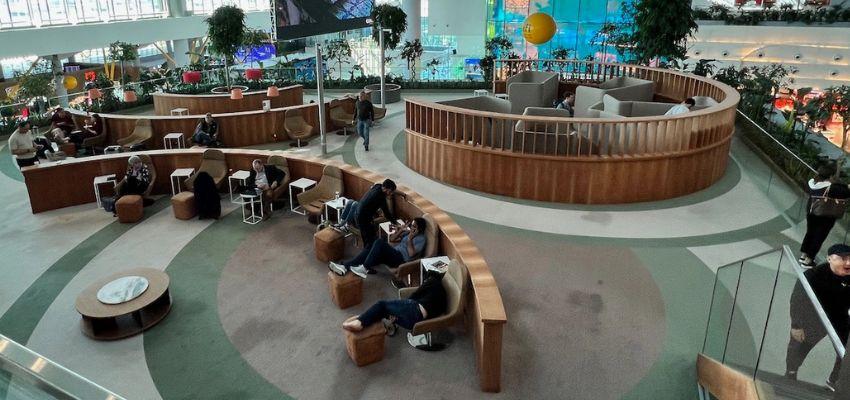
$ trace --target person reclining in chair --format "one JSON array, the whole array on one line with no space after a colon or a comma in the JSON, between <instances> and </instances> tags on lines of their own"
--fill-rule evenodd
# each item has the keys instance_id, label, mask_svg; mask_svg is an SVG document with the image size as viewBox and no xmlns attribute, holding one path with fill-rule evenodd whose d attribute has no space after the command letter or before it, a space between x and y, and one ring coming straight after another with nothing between
<instances>
[{"instance_id":1,"label":"person reclining in chair","mask_svg":"<svg viewBox=\"0 0 850 400\"><path fill-rule=\"evenodd\" d=\"M367 327L382 320L387 319L408 330L412 330L415 324L424 320L442 315L447 311L447 294L442 282L444 274L434 271L429 271L425 280L421 286L406 299L390 300L381 300L374 304L365 312L357 316L347 319L342 325L344 329L354 332L358 332ZM390 336L394 335L394 329L390 329Z\"/></svg>"},{"instance_id":2,"label":"person reclining in chair","mask_svg":"<svg viewBox=\"0 0 850 400\"><path fill-rule=\"evenodd\" d=\"M374 269L377 265L384 264L391 268L396 268L403 263L416 259L423 250L426 244L425 231L427 222L421 217L412 220L393 232L390 236L389 240L383 239L373 241L371 246L367 246L355 257L341 263L329 262L329 269L339 275L344 276L349 269L356 275L365 279L368 273L375 273ZM390 245L390 241L398 244L394 246Z\"/></svg>"},{"instance_id":3,"label":"person reclining in chair","mask_svg":"<svg viewBox=\"0 0 850 400\"><path fill-rule=\"evenodd\" d=\"M258 190L262 193L262 197L264 211L263 218L266 219L270 216L272 209L271 199L273 195L273 191L279 186L285 177L286 173L278 168L274 165L265 165L261 159L255 159L252 163L252 168L246 181L246 186L247 190Z\"/></svg>"}]
</instances>

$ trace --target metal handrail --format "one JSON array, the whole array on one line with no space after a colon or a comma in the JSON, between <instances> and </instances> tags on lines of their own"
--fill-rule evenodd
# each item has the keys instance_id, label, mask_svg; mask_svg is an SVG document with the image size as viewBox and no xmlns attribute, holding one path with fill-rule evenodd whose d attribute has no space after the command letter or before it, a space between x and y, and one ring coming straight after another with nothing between
<instances>
[{"instance_id":1,"label":"metal handrail","mask_svg":"<svg viewBox=\"0 0 850 400\"><path fill-rule=\"evenodd\" d=\"M739 109L736 110L739 115L743 117L753 125L761 132L772 140L792 156L814 173L816 174L817 170L807 163L791 150L772 135L763 128L757 123Z\"/></svg>"}]
</instances>

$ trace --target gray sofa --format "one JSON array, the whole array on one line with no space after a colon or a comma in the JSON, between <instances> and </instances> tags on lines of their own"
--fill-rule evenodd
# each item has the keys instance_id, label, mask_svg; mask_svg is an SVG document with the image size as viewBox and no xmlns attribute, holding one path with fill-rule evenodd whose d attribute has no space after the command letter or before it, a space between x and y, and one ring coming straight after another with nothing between
<instances>
[{"instance_id":1,"label":"gray sofa","mask_svg":"<svg viewBox=\"0 0 850 400\"><path fill-rule=\"evenodd\" d=\"M579 153L584 154L599 154L598 147L587 138L579 135L574 124L570 122L518 121L515 127L512 146L514 151L532 154L555 155L575 155ZM523 115L560 118L570 118L569 111L560 109L536 107L529 107L524 110Z\"/></svg>"},{"instance_id":2,"label":"gray sofa","mask_svg":"<svg viewBox=\"0 0 850 400\"><path fill-rule=\"evenodd\" d=\"M557 97L559 84L557 73L552 72L530 71L524 71L508 78L506 83L507 91L511 104L511 113L516 114L520 114L528 107L549 107L553 104Z\"/></svg>"},{"instance_id":3,"label":"gray sofa","mask_svg":"<svg viewBox=\"0 0 850 400\"><path fill-rule=\"evenodd\" d=\"M646 102L642 101L622 101L615 98L610 95L604 94L602 101L590 107L588 111L588 117L599 118L636 117L655 116L659 116L663 115L673 107L675 103Z\"/></svg>"},{"instance_id":4,"label":"gray sofa","mask_svg":"<svg viewBox=\"0 0 850 400\"><path fill-rule=\"evenodd\" d=\"M575 115L577 118L590 117L589 111L590 107L602 101L603 96L607 94L622 101L644 101L648 102L653 100L654 96L655 83L651 81L628 77L618 77L604 82L597 87L579 86L576 89Z\"/></svg>"}]
</instances>

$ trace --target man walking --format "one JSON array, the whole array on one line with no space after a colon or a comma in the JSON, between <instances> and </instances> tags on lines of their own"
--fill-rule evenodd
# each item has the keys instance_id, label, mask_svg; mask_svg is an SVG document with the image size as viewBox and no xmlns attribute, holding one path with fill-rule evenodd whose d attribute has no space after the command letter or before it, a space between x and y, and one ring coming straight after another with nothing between
<instances>
[{"instance_id":1,"label":"man walking","mask_svg":"<svg viewBox=\"0 0 850 400\"><path fill-rule=\"evenodd\" d=\"M369 139L370 129L374 120L374 108L372 104L368 99L365 91L360 91L359 98L355 105L355 123L357 132L364 141L364 145L365 151L369 152Z\"/></svg>"}]
</instances>

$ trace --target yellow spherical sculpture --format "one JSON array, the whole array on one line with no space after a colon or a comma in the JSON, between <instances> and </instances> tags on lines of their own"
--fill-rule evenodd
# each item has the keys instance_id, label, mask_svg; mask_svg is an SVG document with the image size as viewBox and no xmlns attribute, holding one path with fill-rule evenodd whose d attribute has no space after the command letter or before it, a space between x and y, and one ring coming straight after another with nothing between
<instances>
[{"instance_id":1,"label":"yellow spherical sculpture","mask_svg":"<svg viewBox=\"0 0 850 400\"><path fill-rule=\"evenodd\" d=\"M71 90L77 87L78 83L76 77L72 76L66 76L63 81L63 85L67 90Z\"/></svg>"},{"instance_id":2,"label":"yellow spherical sculpture","mask_svg":"<svg viewBox=\"0 0 850 400\"><path fill-rule=\"evenodd\" d=\"M527 17L523 25L523 36L528 42L533 44L538 45L548 42L553 37L556 32L557 27L555 21L550 15L543 13L534 13Z\"/></svg>"}]
</instances>

